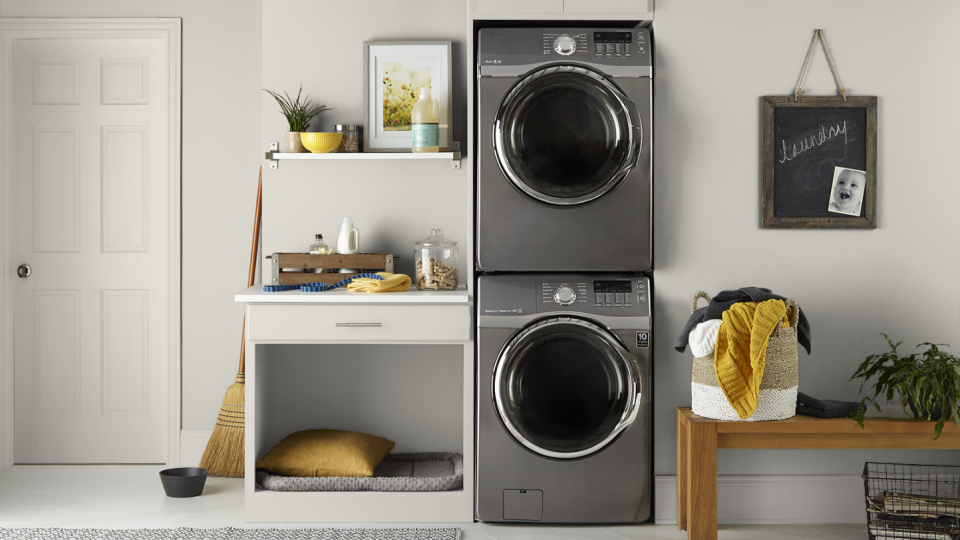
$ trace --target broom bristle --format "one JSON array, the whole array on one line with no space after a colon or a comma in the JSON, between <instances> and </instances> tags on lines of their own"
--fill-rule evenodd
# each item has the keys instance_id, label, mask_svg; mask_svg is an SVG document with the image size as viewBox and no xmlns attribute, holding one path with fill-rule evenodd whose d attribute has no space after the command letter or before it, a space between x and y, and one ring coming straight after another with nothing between
<instances>
[{"instance_id":1,"label":"broom bristle","mask_svg":"<svg viewBox=\"0 0 960 540\"><path fill-rule=\"evenodd\" d=\"M228 388L215 427L207 445L199 466L206 469L210 475L234 478L244 478L244 406L245 396L244 373L238 373L235 383Z\"/></svg>"}]
</instances>

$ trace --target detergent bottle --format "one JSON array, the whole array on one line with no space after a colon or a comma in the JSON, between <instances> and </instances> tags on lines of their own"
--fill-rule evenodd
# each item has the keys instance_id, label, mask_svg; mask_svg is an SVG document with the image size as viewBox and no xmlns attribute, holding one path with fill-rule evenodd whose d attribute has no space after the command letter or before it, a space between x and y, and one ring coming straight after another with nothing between
<instances>
[{"instance_id":1,"label":"detergent bottle","mask_svg":"<svg viewBox=\"0 0 960 540\"><path fill-rule=\"evenodd\" d=\"M431 99L431 92L429 87L421 87L418 100L414 106L411 114L412 130L412 153L434 153L439 151L439 104L437 100Z\"/></svg>"}]
</instances>

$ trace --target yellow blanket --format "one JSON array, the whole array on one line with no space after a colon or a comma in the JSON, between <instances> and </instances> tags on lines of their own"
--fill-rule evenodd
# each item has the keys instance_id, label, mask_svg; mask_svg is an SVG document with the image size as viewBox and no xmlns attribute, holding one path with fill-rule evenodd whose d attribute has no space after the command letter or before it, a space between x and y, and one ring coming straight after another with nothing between
<instances>
[{"instance_id":1,"label":"yellow blanket","mask_svg":"<svg viewBox=\"0 0 960 540\"><path fill-rule=\"evenodd\" d=\"M760 303L748 302L736 303L721 315L723 322L719 328L715 353L715 367L719 384L726 398L741 419L747 419L757 407L760 384L763 376L767 344L770 336L786 313L786 307L783 301L773 299Z\"/></svg>"},{"instance_id":2,"label":"yellow blanket","mask_svg":"<svg viewBox=\"0 0 960 540\"><path fill-rule=\"evenodd\" d=\"M411 284L411 278L403 274L395 274L384 272L380 272L376 274L384 277L383 281L370 278L356 278L347 285L347 290L355 292L403 292L408 290Z\"/></svg>"}]
</instances>

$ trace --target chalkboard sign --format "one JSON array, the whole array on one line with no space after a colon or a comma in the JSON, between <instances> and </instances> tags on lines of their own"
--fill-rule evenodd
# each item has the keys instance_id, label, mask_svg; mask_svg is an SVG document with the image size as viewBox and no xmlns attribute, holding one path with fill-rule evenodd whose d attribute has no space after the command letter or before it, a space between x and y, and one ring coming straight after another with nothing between
<instances>
[{"instance_id":1,"label":"chalkboard sign","mask_svg":"<svg viewBox=\"0 0 960 540\"><path fill-rule=\"evenodd\" d=\"M794 98L765 96L763 100L763 228L876 228L876 145L877 139L876 116L877 97L848 97L844 103L843 98L821 97Z\"/></svg>"}]
</instances>

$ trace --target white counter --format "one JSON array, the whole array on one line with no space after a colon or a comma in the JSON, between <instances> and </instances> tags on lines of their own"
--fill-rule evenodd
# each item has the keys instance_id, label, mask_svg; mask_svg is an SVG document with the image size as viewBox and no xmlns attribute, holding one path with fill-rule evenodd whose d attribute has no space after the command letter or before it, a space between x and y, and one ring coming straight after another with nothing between
<instances>
[{"instance_id":1,"label":"white counter","mask_svg":"<svg viewBox=\"0 0 960 540\"><path fill-rule=\"evenodd\" d=\"M348 292L345 287L323 292L307 293L296 290L271 293L258 284L235 294L235 301L244 304L246 328L245 440L244 520L255 522L376 522L397 523L469 522L473 520L475 421L473 410L474 388L474 333L472 299L465 286L453 291L421 291L412 286L407 292L389 293ZM384 434L406 451L461 452L465 471L462 489L440 492L279 492L260 489L256 483L256 460L288 433L323 426Z\"/></svg>"},{"instance_id":2,"label":"white counter","mask_svg":"<svg viewBox=\"0 0 960 540\"><path fill-rule=\"evenodd\" d=\"M239 292L235 296L235 302L242 303L281 303L352 304L462 304L467 305L471 303L471 298L464 284L455 290L447 291L425 291L419 290L413 285L406 292L380 293L350 292L344 287L322 292L303 292L297 289L289 291L277 292L263 292L263 284L258 284Z\"/></svg>"}]
</instances>

